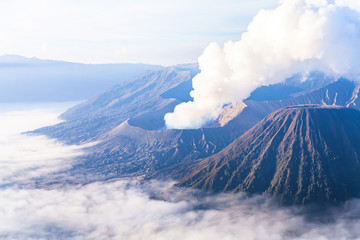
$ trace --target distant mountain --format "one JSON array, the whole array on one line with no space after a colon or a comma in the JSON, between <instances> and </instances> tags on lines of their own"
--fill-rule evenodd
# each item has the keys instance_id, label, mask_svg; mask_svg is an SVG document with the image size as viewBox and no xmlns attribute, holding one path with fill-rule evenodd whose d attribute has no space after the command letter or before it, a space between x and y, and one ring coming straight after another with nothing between
<instances>
[{"instance_id":1,"label":"distant mountain","mask_svg":"<svg viewBox=\"0 0 360 240\"><path fill-rule=\"evenodd\" d=\"M360 196L360 112L356 110L342 107L322 106L313 106L287 107L272 113L220 152L210 157L192 164L185 168L177 167L172 173L175 177L177 172L183 178L178 185L199 188L209 191L221 192L226 191L238 192L243 191L253 193L269 193L278 197L283 204L305 204L309 202L337 202Z\"/></svg>"},{"instance_id":2,"label":"distant mountain","mask_svg":"<svg viewBox=\"0 0 360 240\"><path fill-rule=\"evenodd\" d=\"M35 58L29 58L13 55L0 56L0 102L22 102L69 101L75 101L87 99L115 85L135 77L141 73L150 70L161 69L161 66L142 64L84 64L50 60L43 60Z\"/></svg>"},{"instance_id":3,"label":"distant mountain","mask_svg":"<svg viewBox=\"0 0 360 240\"><path fill-rule=\"evenodd\" d=\"M327 76L323 73L314 71L309 74L296 74L292 77L287 79L282 83L275 84L267 86L263 86L256 89L251 93L250 97L245 100L260 101L274 101L283 100L306 94L313 91L321 88L335 81L334 77Z\"/></svg>"},{"instance_id":4,"label":"distant mountain","mask_svg":"<svg viewBox=\"0 0 360 240\"><path fill-rule=\"evenodd\" d=\"M132 126L141 128L147 130L158 130L164 128L164 121L163 116L168 112L172 111L177 104L181 103L183 99L190 98L189 93L192 89L191 80L194 75L198 72L197 66L191 66L188 68L182 67L168 67L163 69L146 72L133 79L124 82L115 86L95 97L70 109L60 116L67 121L54 126L44 128L37 131L37 133L42 133L65 141L71 143L76 143L94 140L126 121Z\"/></svg>"},{"instance_id":5,"label":"distant mountain","mask_svg":"<svg viewBox=\"0 0 360 240\"><path fill-rule=\"evenodd\" d=\"M267 115L274 111L287 106L306 104L334 105L354 108L360 110L360 102L359 93L360 85L358 82L350 81L346 79L333 80L331 81L319 78L321 85L311 84L307 81L318 81L312 79L301 83L301 84L298 88L302 90L293 96L278 100L261 100L250 98L240 103L238 103L225 107L217 120L209 125L208 127L215 127L222 126L229 124L243 128L247 130L263 119ZM267 86L267 95L274 94L275 96L278 92L273 90L279 88L279 84ZM300 86L305 84L304 88ZM269 96L270 99L274 97Z\"/></svg>"}]
</instances>

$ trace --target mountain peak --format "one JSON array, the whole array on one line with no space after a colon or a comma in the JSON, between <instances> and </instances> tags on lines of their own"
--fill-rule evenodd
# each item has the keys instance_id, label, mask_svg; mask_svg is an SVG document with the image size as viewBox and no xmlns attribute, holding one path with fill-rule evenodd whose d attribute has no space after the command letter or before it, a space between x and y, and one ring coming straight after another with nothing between
<instances>
[{"instance_id":1,"label":"mountain peak","mask_svg":"<svg viewBox=\"0 0 360 240\"><path fill-rule=\"evenodd\" d=\"M187 167L193 173L181 181L180 185L195 187L217 192L224 191L259 193L269 193L279 198L283 204L305 204L309 202L330 202L334 203L343 201L359 196L360 192L360 112L356 110L342 107L321 105L304 105L300 106L287 107L274 112L268 116L262 121L236 140L226 148L217 154Z\"/></svg>"}]
</instances>

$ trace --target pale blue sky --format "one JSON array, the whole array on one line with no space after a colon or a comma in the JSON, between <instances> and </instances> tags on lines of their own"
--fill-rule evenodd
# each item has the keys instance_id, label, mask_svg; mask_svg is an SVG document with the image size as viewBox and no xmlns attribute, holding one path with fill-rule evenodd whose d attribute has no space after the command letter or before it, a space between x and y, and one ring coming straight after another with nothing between
<instances>
[{"instance_id":1,"label":"pale blue sky","mask_svg":"<svg viewBox=\"0 0 360 240\"><path fill-rule=\"evenodd\" d=\"M221 43L228 40L237 40L253 17L261 8L271 8L277 5L277 0L142 0L31 0L0 0L0 54L16 54L26 56L89 63L138 62L168 65L191 62L196 62L197 58L208 44L215 41Z\"/></svg>"}]
</instances>

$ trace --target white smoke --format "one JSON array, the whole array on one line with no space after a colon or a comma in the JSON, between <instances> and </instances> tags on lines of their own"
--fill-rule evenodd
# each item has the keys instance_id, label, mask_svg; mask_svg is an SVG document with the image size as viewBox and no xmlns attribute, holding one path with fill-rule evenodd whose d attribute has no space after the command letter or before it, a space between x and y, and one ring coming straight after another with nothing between
<instances>
[{"instance_id":1,"label":"white smoke","mask_svg":"<svg viewBox=\"0 0 360 240\"><path fill-rule=\"evenodd\" d=\"M358 63L360 59L360 14L356 9L360 10L359 1L341 0L334 1L322 0L282 0L277 8L270 10L261 10L254 18L248 27L247 32L243 33L240 40L235 42L229 41L222 47L215 43L210 44L199 58L200 73L193 79L193 90L191 94L193 101L178 105L173 112L165 115L166 124L168 128L198 128L204 125L207 121L215 119L218 115L220 109L226 104L246 99L257 87L281 82L299 72L306 73L312 71L321 71L328 75L337 77L341 76L356 79L360 73L360 67Z\"/></svg>"}]
</instances>

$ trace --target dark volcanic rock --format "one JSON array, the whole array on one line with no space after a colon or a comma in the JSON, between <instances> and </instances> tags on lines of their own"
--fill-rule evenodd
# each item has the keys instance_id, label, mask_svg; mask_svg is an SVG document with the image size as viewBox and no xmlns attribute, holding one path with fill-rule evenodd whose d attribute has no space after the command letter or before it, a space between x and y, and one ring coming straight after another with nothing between
<instances>
[{"instance_id":1,"label":"dark volcanic rock","mask_svg":"<svg viewBox=\"0 0 360 240\"><path fill-rule=\"evenodd\" d=\"M221 128L182 130L169 129L167 130L147 130L137 127L132 126L127 121L103 135L98 140L100 142L89 150L89 155L78 165L72 170L72 175L79 173L85 174L91 178L101 180L118 177L136 177L143 176L148 178L162 176L162 170L177 164L183 164L192 162L196 159L208 157L218 152L232 142L237 137L239 133L227 127Z\"/></svg>"},{"instance_id":2,"label":"dark volcanic rock","mask_svg":"<svg viewBox=\"0 0 360 240\"><path fill-rule=\"evenodd\" d=\"M287 96L275 101L260 99L249 99L241 103L225 107L229 110L222 116L222 120L202 129L183 130L165 129L164 124L164 115L172 111L177 104L189 100L191 87L191 79L198 71L197 66L176 66L146 73L132 80L116 86L88 101L72 108L61 116L68 121L31 132L38 134L44 134L72 144L85 143L97 144L86 149L86 155L77 161L67 175L80 175L77 181L102 180L125 177L143 177L147 178L160 177L184 178L189 172L177 170L192 163L217 153L227 146L273 111L288 106L306 104L342 105L347 107L358 108L360 101L358 94L360 86L354 82L343 79L333 82L320 76L316 76L316 82L321 84L312 85L306 81L302 82L296 81L288 85L302 90L293 94L292 88L286 92ZM268 86L260 95L266 95L266 99L274 100L271 96L286 88L279 86Z\"/></svg>"},{"instance_id":3,"label":"dark volcanic rock","mask_svg":"<svg viewBox=\"0 0 360 240\"><path fill-rule=\"evenodd\" d=\"M198 161L184 168L178 167L172 171L173 176L183 177L179 185L194 187L216 192L229 191L237 192L244 191L252 193L269 193L279 198L282 204L305 204L311 202L341 202L354 197L359 197L360 191L360 112L351 108L315 106L299 106L285 108L271 114L220 152L206 159ZM186 177L183 172L191 173Z\"/></svg>"}]
</instances>

